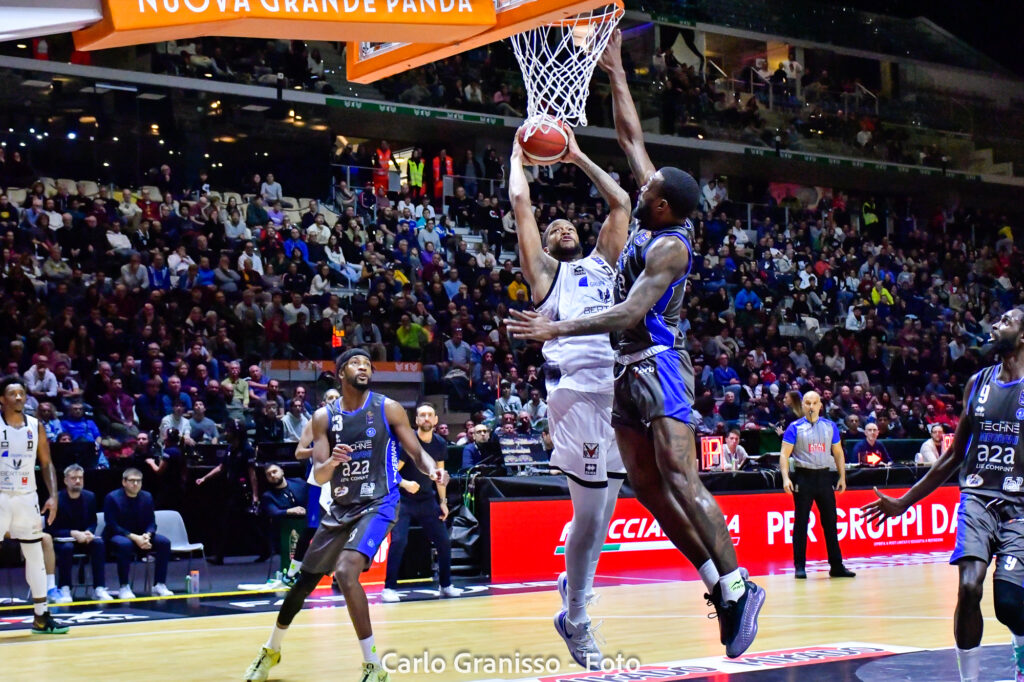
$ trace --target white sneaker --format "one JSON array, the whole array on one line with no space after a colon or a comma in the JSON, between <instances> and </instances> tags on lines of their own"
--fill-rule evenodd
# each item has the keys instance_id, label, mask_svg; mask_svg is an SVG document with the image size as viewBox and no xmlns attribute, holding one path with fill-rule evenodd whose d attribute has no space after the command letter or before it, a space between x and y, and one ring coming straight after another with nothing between
<instances>
[{"instance_id":1,"label":"white sneaker","mask_svg":"<svg viewBox=\"0 0 1024 682\"><path fill-rule=\"evenodd\" d=\"M454 586L453 584L448 586L440 588L440 598L452 598L460 596L463 592L463 590Z\"/></svg>"},{"instance_id":2,"label":"white sneaker","mask_svg":"<svg viewBox=\"0 0 1024 682\"><path fill-rule=\"evenodd\" d=\"M105 587L99 586L94 589L93 594L94 599L98 601L111 601L113 598Z\"/></svg>"},{"instance_id":3,"label":"white sneaker","mask_svg":"<svg viewBox=\"0 0 1024 682\"><path fill-rule=\"evenodd\" d=\"M56 603L64 604L65 603L71 603L73 600L71 595L70 586L64 586L60 588L60 597L56 601Z\"/></svg>"},{"instance_id":4,"label":"white sneaker","mask_svg":"<svg viewBox=\"0 0 1024 682\"><path fill-rule=\"evenodd\" d=\"M172 596L175 594L167 588L165 584L161 583L158 583L153 585L151 593L152 596L167 597Z\"/></svg>"},{"instance_id":5,"label":"white sneaker","mask_svg":"<svg viewBox=\"0 0 1024 682\"><path fill-rule=\"evenodd\" d=\"M395 603L400 601L400 597L398 593L392 589L386 588L381 591L381 601L387 603Z\"/></svg>"},{"instance_id":6,"label":"white sneaker","mask_svg":"<svg viewBox=\"0 0 1024 682\"><path fill-rule=\"evenodd\" d=\"M135 595L131 589L130 585L122 585L118 592L118 599L136 599Z\"/></svg>"},{"instance_id":7,"label":"white sneaker","mask_svg":"<svg viewBox=\"0 0 1024 682\"><path fill-rule=\"evenodd\" d=\"M601 670L602 655L595 634L596 626L592 626L590 621L579 625L572 624L568 619L568 613L565 609L554 616L554 623L556 630L565 642L574 661L588 670Z\"/></svg>"}]
</instances>

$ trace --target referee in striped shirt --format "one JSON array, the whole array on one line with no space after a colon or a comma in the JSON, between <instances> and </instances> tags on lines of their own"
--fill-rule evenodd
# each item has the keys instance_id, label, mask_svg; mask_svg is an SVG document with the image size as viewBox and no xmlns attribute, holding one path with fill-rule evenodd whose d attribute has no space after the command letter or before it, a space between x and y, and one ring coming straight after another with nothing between
<instances>
[{"instance_id":1,"label":"referee in striped shirt","mask_svg":"<svg viewBox=\"0 0 1024 682\"><path fill-rule=\"evenodd\" d=\"M820 416L822 406L819 394L811 390L802 397L804 417L791 423L783 434L780 459L780 465L784 491L794 495L795 509L793 540L795 578L806 579L805 565L808 522L812 503L817 505L820 529L825 537L831 578L849 578L855 575L843 565L837 533L837 515L831 467L833 460L838 474L838 483L835 488L841 493L846 490L845 461L838 426L833 422ZM790 466L791 456L793 470L791 475Z\"/></svg>"}]
</instances>

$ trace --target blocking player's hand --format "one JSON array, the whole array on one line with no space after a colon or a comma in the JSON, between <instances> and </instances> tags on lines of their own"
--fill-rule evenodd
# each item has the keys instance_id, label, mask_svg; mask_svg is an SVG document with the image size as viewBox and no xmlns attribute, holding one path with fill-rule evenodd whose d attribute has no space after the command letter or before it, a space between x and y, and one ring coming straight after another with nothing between
<instances>
[{"instance_id":1,"label":"blocking player's hand","mask_svg":"<svg viewBox=\"0 0 1024 682\"><path fill-rule=\"evenodd\" d=\"M565 129L568 139L567 146L567 150L562 160L567 163L575 163L583 154L583 153L579 146L572 128L566 126Z\"/></svg>"},{"instance_id":2,"label":"blocking player's hand","mask_svg":"<svg viewBox=\"0 0 1024 682\"><path fill-rule=\"evenodd\" d=\"M47 514L47 519L48 525L52 525L56 519L58 506L57 498L54 496L49 498L48 498L43 507L42 511Z\"/></svg>"},{"instance_id":3,"label":"blocking player's hand","mask_svg":"<svg viewBox=\"0 0 1024 682\"><path fill-rule=\"evenodd\" d=\"M604 50L597 63L605 72L610 73L623 70L621 55L621 30L615 29L612 33Z\"/></svg>"},{"instance_id":4,"label":"blocking player's hand","mask_svg":"<svg viewBox=\"0 0 1024 682\"><path fill-rule=\"evenodd\" d=\"M510 310L512 319L506 321L507 331L516 338L529 339L540 341L545 341L557 338L557 328L552 320L533 311L524 311Z\"/></svg>"},{"instance_id":5,"label":"blocking player's hand","mask_svg":"<svg viewBox=\"0 0 1024 682\"><path fill-rule=\"evenodd\" d=\"M430 476L431 480L441 485L447 485L450 479L449 473L444 469L437 468L433 471Z\"/></svg>"},{"instance_id":6,"label":"blocking player's hand","mask_svg":"<svg viewBox=\"0 0 1024 682\"><path fill-rule=\"evenodd\" d=\"M408 493L412 494L416 494L420 489L419 483L413 480L409 480L403 479L400 484L400 487L404 488Z\"/></svg>"},{"instance_id":7,"label":"blocking player's hand","mask_svg":"<svg viewBox=\"0 0 1024 682\"><path fill-rule=\"evenodd\" d=\"M353 452L353 448L346 444L339 443L333 448L329 462L333 465L336 466L341 463L347 462L351 460L350 452Z\"/></svg>"},{"instance_id":8,"label":"blocking player's hand","mask_svg":"<svg viewBox=\"0 0 1024 682\"><path fill-rule=\"evenodd\" d=\"M891 497L883 493L875 486L874 491L878 499L863 506L862 509L866 521L873 524L877 527L886 519L901 516L907 509L907 505L898 498Z\"/></svg>"}]
</instances>

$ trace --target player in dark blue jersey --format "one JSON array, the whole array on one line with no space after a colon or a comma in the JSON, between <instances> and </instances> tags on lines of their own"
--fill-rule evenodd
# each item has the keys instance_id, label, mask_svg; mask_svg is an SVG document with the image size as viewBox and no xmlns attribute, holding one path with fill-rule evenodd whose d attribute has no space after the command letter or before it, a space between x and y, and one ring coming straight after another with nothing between
<instances>
[{"instance_id":1,"label":"player in dark blue jersey","mask_svg":"<svg viewBox=\"0 0 1024 682\"><path fill-rule=\"evenodd\" d=\"M398 481L398 443L406 451L414 465L432 480L447 484L448 476L422 447L401 404L368 390L373 370L369 353L353 348L337 360L337 374L342 386L342 399L315 411L312 422L313 454L313 477L318 485L331 484L332 502L310 543L298 579L285 598L270 638L246 672L245 681L266 681L270 669L281 660L281 644L290 624L323 575L333 573L344 595L348 611L360 643L364 660L360 682L387 682L388 676L376 652L366 595L359 581L359 574L368 569L373 557L395 523L399 498Z\"/></svg>"},{"instance_id":2,"label":"player in dark blue jersey","mask_svg":"<svg viewBox=\"0 0 1024 682\"><path fill-rule=\"evenodd\" d=\"M617 362L612 417L617 442L631 483L640 501L650 510L668 536L698 570L710 593L706 597L716 610L727 655L735 658L748 649L757 633L757 618L765 598L764 590L748 580L741 569L720 506L699 480L693 424L693 369L677 326L692 258L690 217L700 200L699 187L691 175L674 167L655 168L645 149L639 118L631 99L621 61L621 36L616 30L599 62L612 83L615 126L620 146L626 154L633 174L643 185L634 212L635 222L618 262L618 275L614 307L593 315L557 321L533 312L514 313L507 327L515 336L544 341L563 336L576 336L610 332L617 332Z\"/></svg>"},{"instance_id":3,"label":"player in dark blue jersey","mask_svg":"<svg viewBox=\"0 0 1024 682\"><path fill-rule=\"evenodd\" d=\"M959 568L959 591L953 625L961 682L978 681L980 645L983 631L983 618L980 606L986 572L994 555L996 559L993 592L996 618L1012 631L1017 682L1024 682L1024 307L1003 314L991 329L991 343L1000 362L977 373L966 385L963 411L951 446L940 456L927 474L899 499L874 490L879 499L865 506L866 518L879 524L886 518L897 517L945 483L954 472L959 472L961 498L958 511L956 544L950 562Z\"/></svg>"}]
</instances>

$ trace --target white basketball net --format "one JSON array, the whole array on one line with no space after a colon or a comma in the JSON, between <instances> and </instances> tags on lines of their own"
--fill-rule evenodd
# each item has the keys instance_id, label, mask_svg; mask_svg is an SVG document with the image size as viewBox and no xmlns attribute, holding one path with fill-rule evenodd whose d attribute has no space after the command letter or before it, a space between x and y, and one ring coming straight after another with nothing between
<instances>
[{"instance_id":1,"label":"white basketball net","mask_svg":"<svg viewBox=\"0 0 1024 682\"><path fill-rule=\"evenodd\" d=\"M527 90L527 120L523 137L529 138L539 127L550 125L550 119L561 120L571 126L587 125L586 111L590 82L595 66L623 12L616 4L610 4L551 24L541 25L510 38Z\"/></svg>"}]
</instances>

